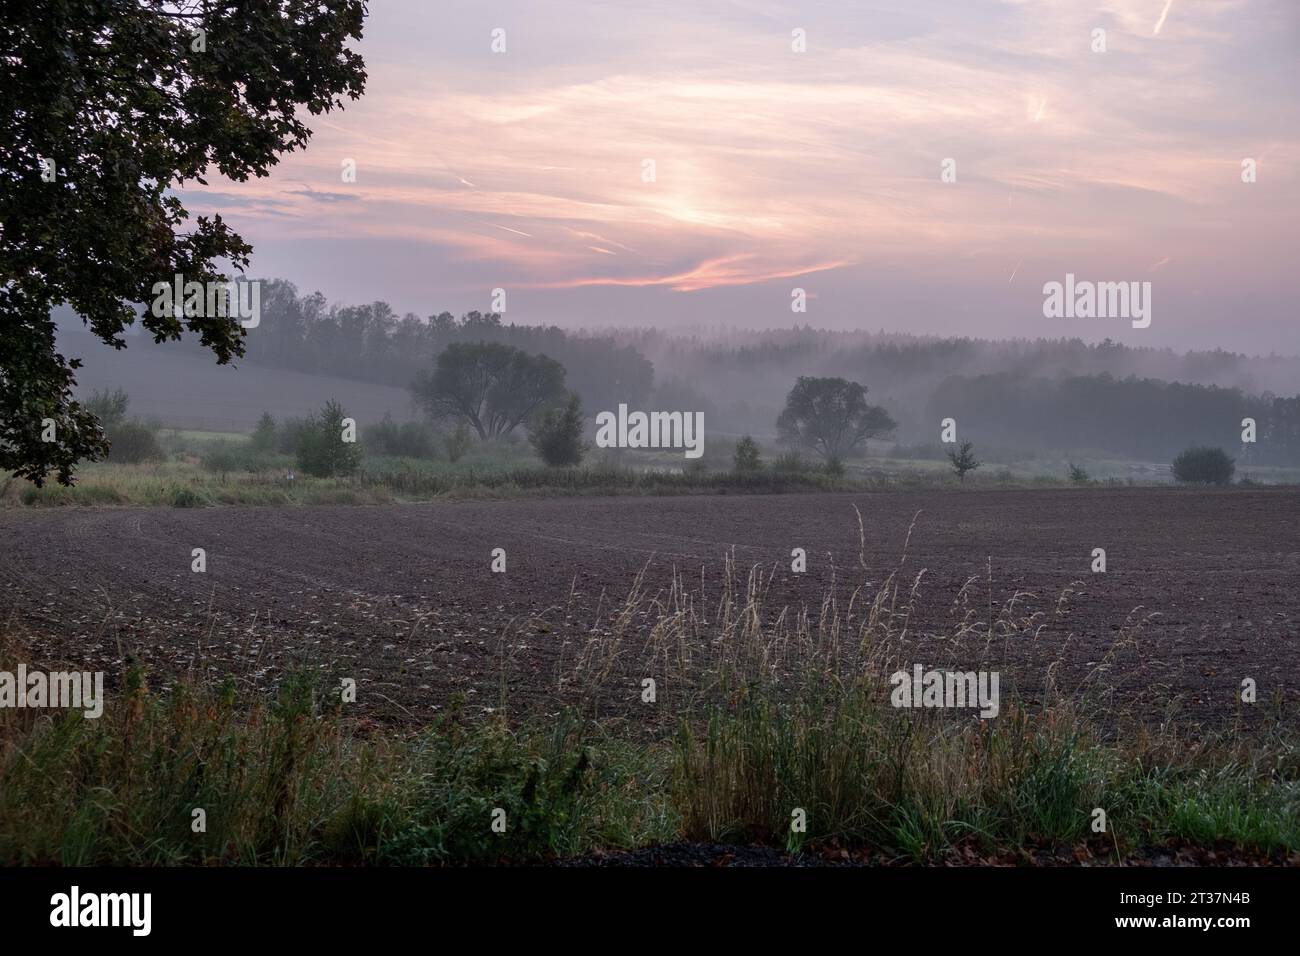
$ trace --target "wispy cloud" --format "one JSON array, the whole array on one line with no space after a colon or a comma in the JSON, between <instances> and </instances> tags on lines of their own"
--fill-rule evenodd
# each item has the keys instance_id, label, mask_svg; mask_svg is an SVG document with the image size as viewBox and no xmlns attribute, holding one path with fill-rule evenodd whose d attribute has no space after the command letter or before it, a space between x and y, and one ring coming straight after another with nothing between
<instances>
[{"instance_id":1,"label":"wispy cloud","mask_svg":"<svg viewBox=\"0 0 1300 956\"><path fill-rule=\"evenodd\" d=\"M259 220L253 238L417 242L472 285L482 276L535 289L654 287L689 293L848 270L855 263L890 262L896 283L931 283L942 262L967 262L1001 285L1051 263L1107 256L1141 270L1163 256L1231 269L1235 262L1270 260L1285 226L1281 198L1297 194L1295 93L1252 48L1297 31L1288 3L1215 0L1177 7L1161 0L946 2L869 11L848 3L620 6L617 16L601 4L562 0L545 17L529 4L508 2L486 19L471 5L440 13L394 0L372 10L369 90L357 105L318 121L310 149L288 155L269 180L213 186L247 222ZM1236 169L1241 158L1269 153L1267 188L1245 193ZM487 30L500 22L510 31L509 53L492 55ZM1210 234L1246 236L1239 246L1210 248ZM807 29L808 53L791 51L790 30ZM356 182L341 183L340 163L355 159ZM955 162L956 182L941 181L941 163ZM1097 28L1106 30L1106 52L1092 49Z\"/></svg>"}]
</instances>

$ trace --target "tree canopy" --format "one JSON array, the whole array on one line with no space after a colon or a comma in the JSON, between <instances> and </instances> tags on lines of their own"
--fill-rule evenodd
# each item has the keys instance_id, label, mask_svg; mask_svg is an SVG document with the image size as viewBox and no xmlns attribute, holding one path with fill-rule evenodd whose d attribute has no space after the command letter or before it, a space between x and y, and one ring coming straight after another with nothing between
<instances>
[{"instance_id":1,"label":"tree canopy","mask_svg":"<svg viewBox=\"0 0 1300 956\"><path fill-rule=\"evenodd\" d=\"M1185 448L1172 462L1172 472L1176 480L1181 483L1210 484L1224 485L1230 483L1235 471L1235 462L1223 449L1215 447L1198 447Z\"/></svg>"},{"instance_id":2,"label":"tree canopy","mask_svg":"<svg viewBox=\"0 0 1300 956\"><path fill-rule=\"evenodd\" d=\"M868 440L886 435L896 427L896 423L882 407L869 405L866 400L867 388L859 383L836 377L822 378L800 376L787 398L786 404L777 421L778 432L782 441L791 446L818 454L828 463L837 463Z\"/></svg>"},{"instance_id":3,"label":"tree canopy","mask_svg":"<svg viewBox=\"0 0 1300 956\"><path fill-rule=\"evenodd\" d=\"M497 343L453 343L439 354L433 372L423 371L410 387L415 400L434 420L466 420L482 439L508 434L544 407L557 402L565 396L565 369L560 363L544 355L531 355L518 348Z\"/></svg>"},{"instance_id":4,"label":"tree canopy","mask_svg":"<svg viewBox=\"0 0 1300 956\"><path fill-rule=\"evenodd\" d=\"M243 354L243 328L228 316L137 313L136 304L150 301L153 284L182 273L186 281L223 282L222 260L242 271L252 248L217 215L192 222L174 187L205 180L211 169L236 182L266 175L282 153L305 146L311 132L299 113L321 114L361 95L366 77L363 61L346 44L361 37L365 0L215 0L166 4L141 0L58 0L39 4L7 4L0 25L0 379L0 467L41 483L52 470L68 485L78 459L103 457L108 445L96 417L72 397L78 359L66 360L56 347L52 308L69 304L104 344L124 348L123 330L138 320L156 342L178 339L188 330L223 364Z\"/></svg>"}]
</instances>

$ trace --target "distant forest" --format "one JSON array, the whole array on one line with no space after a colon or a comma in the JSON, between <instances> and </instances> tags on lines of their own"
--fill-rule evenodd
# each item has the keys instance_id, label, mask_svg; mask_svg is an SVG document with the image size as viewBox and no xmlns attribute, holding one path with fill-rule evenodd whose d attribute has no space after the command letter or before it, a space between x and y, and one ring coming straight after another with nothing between
<instances>
[{"instance_id":1,"label":"distant forest","mask_svg":"<svg viewBox=\"0 0 1300 956\"><path fill-rule=\"evenodd\" d=\"M410 312L399 317L386 302L347 306L330 303L319 293L302 295L290 281L263 281L260 326L249 331L244 362L405 387L451 342L499 342L551 357L565 366L567 387L579 395L590 417L623 401L634 407L703 411L709 432L772 438L785 396L799 375L838 375L867 385L873 402L884 405L899 423L897 442L910 446L936 442L941 418L956 417L962 436L987 446L1041 452L1093 452L1163 462L1190 444L1216 444L1249 464L1300 464L1300 357L1251 357L1225 351L1187 352L1064 339L997 341L804 328L775 331L730 330L689 337L655 329L567 331L558 327L508 324L499 315L473 312L459 318L445 311L422 318ZM1241 420L1248 417L1257 421L1258 442L1245 449L1241 444Z\"/></svg>"}]
</instances>

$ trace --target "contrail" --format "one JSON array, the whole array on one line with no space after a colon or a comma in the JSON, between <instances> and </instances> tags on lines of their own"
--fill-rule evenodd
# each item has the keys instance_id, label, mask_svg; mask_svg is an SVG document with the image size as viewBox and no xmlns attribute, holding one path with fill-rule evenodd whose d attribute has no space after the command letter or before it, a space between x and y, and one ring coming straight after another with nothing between
<instances>
[{"instance_id":1,"label":"contrail","mask_svg":"<svg viewBox=\"0 0 1300 956\"><path fill-rule=\"evenodd\" d=\"M1153 36L1159 34L1164 24L1172 6L1174 0L1166 0L1166 3L1160 16L1154 27Z\"/></svg>"}]
</instances>

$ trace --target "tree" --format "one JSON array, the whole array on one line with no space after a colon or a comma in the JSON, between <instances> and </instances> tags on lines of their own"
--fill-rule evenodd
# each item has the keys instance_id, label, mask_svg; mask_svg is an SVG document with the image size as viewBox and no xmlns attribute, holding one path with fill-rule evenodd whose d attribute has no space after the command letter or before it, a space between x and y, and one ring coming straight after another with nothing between
<instances>
[{"instance_id":1,"label":"tree","mask_svg":"<svg viewBox=\"0 0 1300 956\"><path fill-rule=\"evenodd\" d=\"M352 475L360 467L361 451L355 442L344 441L344 429L343 420L346 416L342 406L331 398L323 407L319 416L309 416L300 436L297 451L298 467L305 473L320 477L331 477Z\"/></svg>"},{"instance_id":2,"label":"tree","mask_svg":"<svg viewBox=\"0 0 1300 956\"><path fill-rule=\"evenodd\" d=\"M136 304L154 300L153 285L181 274L188 283L225 281L215 263L225 260L242 272L252 248L218 216L190 218L174 189L188 182L205 183L210 168L236 182L266 175L281 153L305 146L311 134L301 113L321 114L361 95L366 77L361 57L345 45L361 37L365 0L269 0L263 3L181 1L167 5L141 0L105 0L92 3L6 4L0 32L0 388L0 467L40 484L54 471L61 484L71 484L77 461L103 457L108 441L93 414L72 396L79 359L66 360L57 350L51 309L69 304L104 344L124 348L123 330L138 320L156 342L179 339L188 330L224 365L244 353L244 328L226 315L136 313ZM41 440L52 422L54 441Z\"/></svg>"},{"instance_id":3,"label":"tree","mask_svg":"<svg viewBox=\"0 0 1300 956\"><path fill-rule=\"evenodd\" d=\"M829 466L842 462L843 458L870 439L886 435L897 426L883 407L867 405L866 399L867 387L841 378L799 377L794 387L787 396L786 405L776 422L781 441L795 448L805 449L820 455Z\"/></svg>"},{"instance_id":4,"label":"tree","mask_svg":"<svg viewBox=\"0 0 1300 956\"><path fill-rule=\"evenodd\" d=\"M529 441L546 464L553 466L573 466L580 463L586 450L583 440L584 420L580 400L576 394L571 394L567 402L560 406L551 406L538 415L530 431Z\"/></svg>"},{"instance_id":5,"label":"tree","mask_svg":"<svg viewBox=\"0 0 1300 956\"><path fill-rule=\"evenodd\" d=\"M982 463L976 460L973 453L971 442L967 441L961 444L959 450L948 449L947 456L953 469L958 476L960 480L964 482L964 474L978 468Z\"/></svg>"},{"instance_id":6,"label":"tree","mask_svg":"<svg viewBox=\"0 0 1300 956\"><path fill-rule=\"evenodd\" d=\"M84 404L85 408L98 419L109 448L103 456L116 463L136 463L160 459L164 455L157 438L158 426L138 420L127 420L130 401L128 393L119 388L111 392L96 390Z\"/></svg>"},{"instance_id":7,"label":"tree","mask_svg":"<svg viewBox=\"0 0 1300 956\"><path fill-rule=\"evenodd\" d=\"M1235 463L1222 448L1200 447L1189 447L1182 452L1173 460L1172 467L1173 475L1178 482L1223 485L1231 482L1235 469Z\"/></svg>"},{"instance_id":8,"label":"tree","mask_svg":"<svg viewBox=\"0 0 1300 956\"><path fill-rule=\"evenodd\" d=\"M733 459L733 463L735 472L743 475L756 473L761 469L760 450L757 444L750 435L744 435L736 444Z\"/></svg>"},{"instance_id":9,"label":"tree","mask_svg":"<svg viewBox=\"0 0 1300 956\"><path fill-rule=\"evenodd\" d=\"M1072 462L1067 462L1068 468L1068 476L1071 481L1078 484L1087 483L1090 479L1089 473L1082 467Z\"/></svg>"},{"instance_id":10,"label":"tree","mask_svg":"<svg viewBox=\"0 0 1300 956\"><path fill-rule=\"evenodd\" d=\"M253 450L258 453L270 453L276 449L278 441L277 428L275 420L269 412L264 412L252 434L250 442Z\"/></svg>"},{"instance_id":11,"label":"tree","mask_svg":"<svg viewBox=\"0 0 1300 956\"><path fill-rule=\"evenodd\" d=\"M129 403L129 394L119 388L112 392L96 390L88 400L84 403L84 407L96 417L104 430L109 430L125 421Z\"/></svg>"},{"instance_id":12,"label":"tree","mask_svg":"<svg viewBox=\"0 0 1300 956\"><path fill-rule=\"evenodd\" d=\"M433 420L455 419L468 422L482 439L508 434L531 418L541 408L560 401L565 395L563 366L544 355L531 355L517 348L497 343L452 343L439 353L432 374L423 371L410 386L414 398Z\"/></svg>"}]
</instances>

